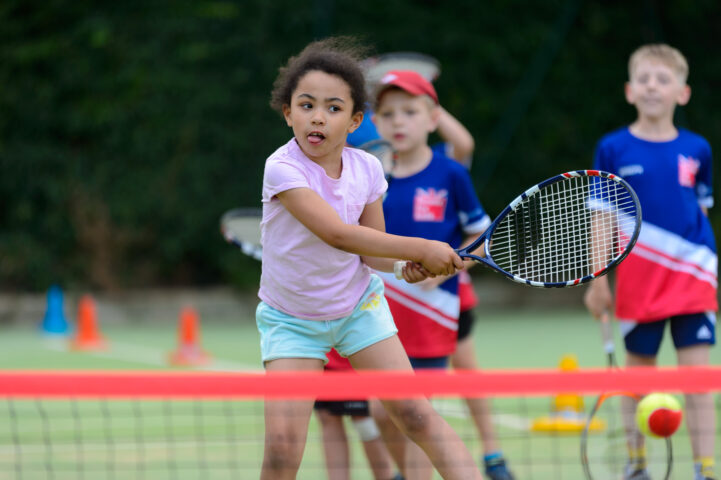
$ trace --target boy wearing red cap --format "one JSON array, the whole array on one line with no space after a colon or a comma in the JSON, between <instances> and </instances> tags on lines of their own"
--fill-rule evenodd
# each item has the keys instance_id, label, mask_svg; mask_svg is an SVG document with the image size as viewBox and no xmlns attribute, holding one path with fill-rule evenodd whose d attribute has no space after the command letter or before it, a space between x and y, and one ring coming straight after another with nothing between
<instances>
[{"instance_id":1,"label":"boy wearing red cap","mask_svg":"<svg viewBox=\"0 0 721 480\"><path fill-rule=\"evenodd\" d=\"M441 150L433 150L428 144L428 136L437 129L441 112L437 94L432 84L418 73L411 71L390 71L382 78L376 90L373 120L380 135L392 144L395 154L395 162L388 181L389 185L383 204L387 232L399 235L412 235L446 242L455 248L473 240L487 228L490 221L475 193L468 171L462 165L446 156ZM379 273L385 283L385 293L403 344L414 368L446 368L450 356L456 349L460 302L458 292L458 278L454 276L437 286L423 288L423 283L409 284L390 275ZM420 450L405 442L404 473L407 478L430 479L432 475L432 465ZM391 448L398 443L387 438L394 435L392 423L385 422L381 411L374 404L373 412Z\"/></svg>"}]
</instances>

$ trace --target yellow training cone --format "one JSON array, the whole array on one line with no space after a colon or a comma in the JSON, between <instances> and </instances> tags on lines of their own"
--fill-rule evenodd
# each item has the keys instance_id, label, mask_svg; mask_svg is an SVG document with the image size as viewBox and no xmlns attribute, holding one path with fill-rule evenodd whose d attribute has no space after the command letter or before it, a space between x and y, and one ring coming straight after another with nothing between
<instances>
[{"instance_id":1,"label":"yellow training cone","mask_svg":"<svg viewBox=\"0 0 721 480\"><path fill-rule=\"evenodd\" d=\"M572 393L560 393L552 398L552 411L550 415L538 418L533 421L531 425L531 431L538 432L561 434L578 434L583 430L587 420L584 410L584 406L583 399L580 395ZM562 357L559 366L561 371L573 371L578 369L578 363L575 355L567 354ZM589 426L589 431L603 431L606 427L605 423L601 420L594 418Z\"/></svg>"}]
</instances>

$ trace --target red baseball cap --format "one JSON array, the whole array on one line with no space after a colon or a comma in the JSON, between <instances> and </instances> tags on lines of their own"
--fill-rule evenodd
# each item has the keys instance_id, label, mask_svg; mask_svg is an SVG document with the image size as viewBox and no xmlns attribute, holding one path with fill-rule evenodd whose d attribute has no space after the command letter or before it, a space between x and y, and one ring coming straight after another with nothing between
<instances>
[{"instance_id":1,"label":"red baseball cap","mask_svg":"<svg viewBox=\"0 0 721 480\"><path fill-rule=\"evenodd\" d=\"M437 105L439 103L437 94L432 84L420 74L414 71L408 70L394 70L386 73L380 80L376 89L375 98L377 102L381 95L390 87L396 86L414 96L425 95L430 96Z\"/></svg>"}]
</instances>

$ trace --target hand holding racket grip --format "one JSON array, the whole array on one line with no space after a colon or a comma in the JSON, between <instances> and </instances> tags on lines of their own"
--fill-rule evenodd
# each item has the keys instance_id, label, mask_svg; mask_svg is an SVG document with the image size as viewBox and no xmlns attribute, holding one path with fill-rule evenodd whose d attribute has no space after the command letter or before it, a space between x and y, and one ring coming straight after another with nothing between
<instances>
[{"instance_id":1,"label":"hand holding racket grip","mask_svg":"<svg viewBox=\"0 0 721 480\"><path fill-rule=\"evenodd\" d=\"M604 310L600 317L601 329L602 337L604 345L604 350L607 354L611 354L615 352L615 346L613 338L612 327L610 320L610 316L608 311Z\"/></svg>"},{"instance_id":2,"label":"hand holding racket grip","mask_svg":"<svg viewBox=\"0 0 721 480\"><path fill-rule=\"evenodd\" d=\"M396 261L394 264L394 272L395 276L398 280L402 280L403 278L403 269L406 265L407 261Z\"/></svg>"}]
</instances>

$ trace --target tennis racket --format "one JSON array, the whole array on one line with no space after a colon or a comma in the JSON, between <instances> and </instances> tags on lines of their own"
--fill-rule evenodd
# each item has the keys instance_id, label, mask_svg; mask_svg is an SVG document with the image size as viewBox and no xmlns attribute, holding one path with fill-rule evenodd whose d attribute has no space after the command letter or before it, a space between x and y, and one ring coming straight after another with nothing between
<instances>
[{"instance_id":1,"label":"tennis racket","mask_svg":"<svg viewBox=\"0 0 721 480\"><path fill-rule=\"evenodd\" d=\"M263 211L259 208L235 208L226 212L221 216L220 223L220 229L222 234L226 241L239 247L243 253L259 261L262 259L262 253L260 223Z\"/></svg>"},{"instance_id":2,"label":"tennis racket","mask_svg":"<svg viewBox=\"0 0 721 480\"><path fill-rule=\"evenodd\" d=\"M583 470L587 480L595 480L592 475L588 452L589 448L589 434L592 426L596 420L597 414L606 400L613 397L627 396L633 398L637 401L641 400L641 395L631 392L606 392L599 395L590 412L581 434L580 443L580 453ZM605 311L601 316L600 323L604 351L607 357L608 371L618 370L615 355L615 345L613 337L612 325L609 312ZM615 463L624 466L619 461L625 448L625 433L622 427L618 433L611 426L607 435L606 445L611 445L610 450L617 450L616 454L612 455L603 463L608 464ZM673 465L673 453L671 439L666 437L666 469L664 479L670 479Z\"/></svg>"},{"instance_id":3,"label":"tennis racket","mask_svg":"<svg viewBox=\"0 0 721 480\"><path fill-rule=\"evenodd\" d=\"M389 174L392 170L394 162L394 151L391 143L382 139L375 139L362 144L357 147L375 156L380 161L385 173Z\"/></svg>"},{"instance_id":4,"label":"tennis racket","mask_svg":"<svg viewBox=\"0 0 721 480\"><path fill-rule=\"evenodd\" d=\"M435 81L440 74L440 63L434 58L428 55L415 52L393 52L371 57L363 61L361 66L364 70L368 87L372 90L386 73L393 70L410 70L418 73L431 82Z\"/></svg>"},{"instance_id":5,"label":"tennis racket","mask_svg":"<svg viewBox=\"0 0 721 480\"><path fill-rule=\"evenodd\" d=\"M509 204L482 235L470 245L456 251L462 259L470 259L487 266L516 282L536 287L568 287L582 284L607 273L625 258L636 242L641 227L641 206L631 186L619 176L596 170L579 170L556 175L528 189ZM407 261L397 261L394 266L396 278L401 279Z\"/></svg>"}]
</instances>

